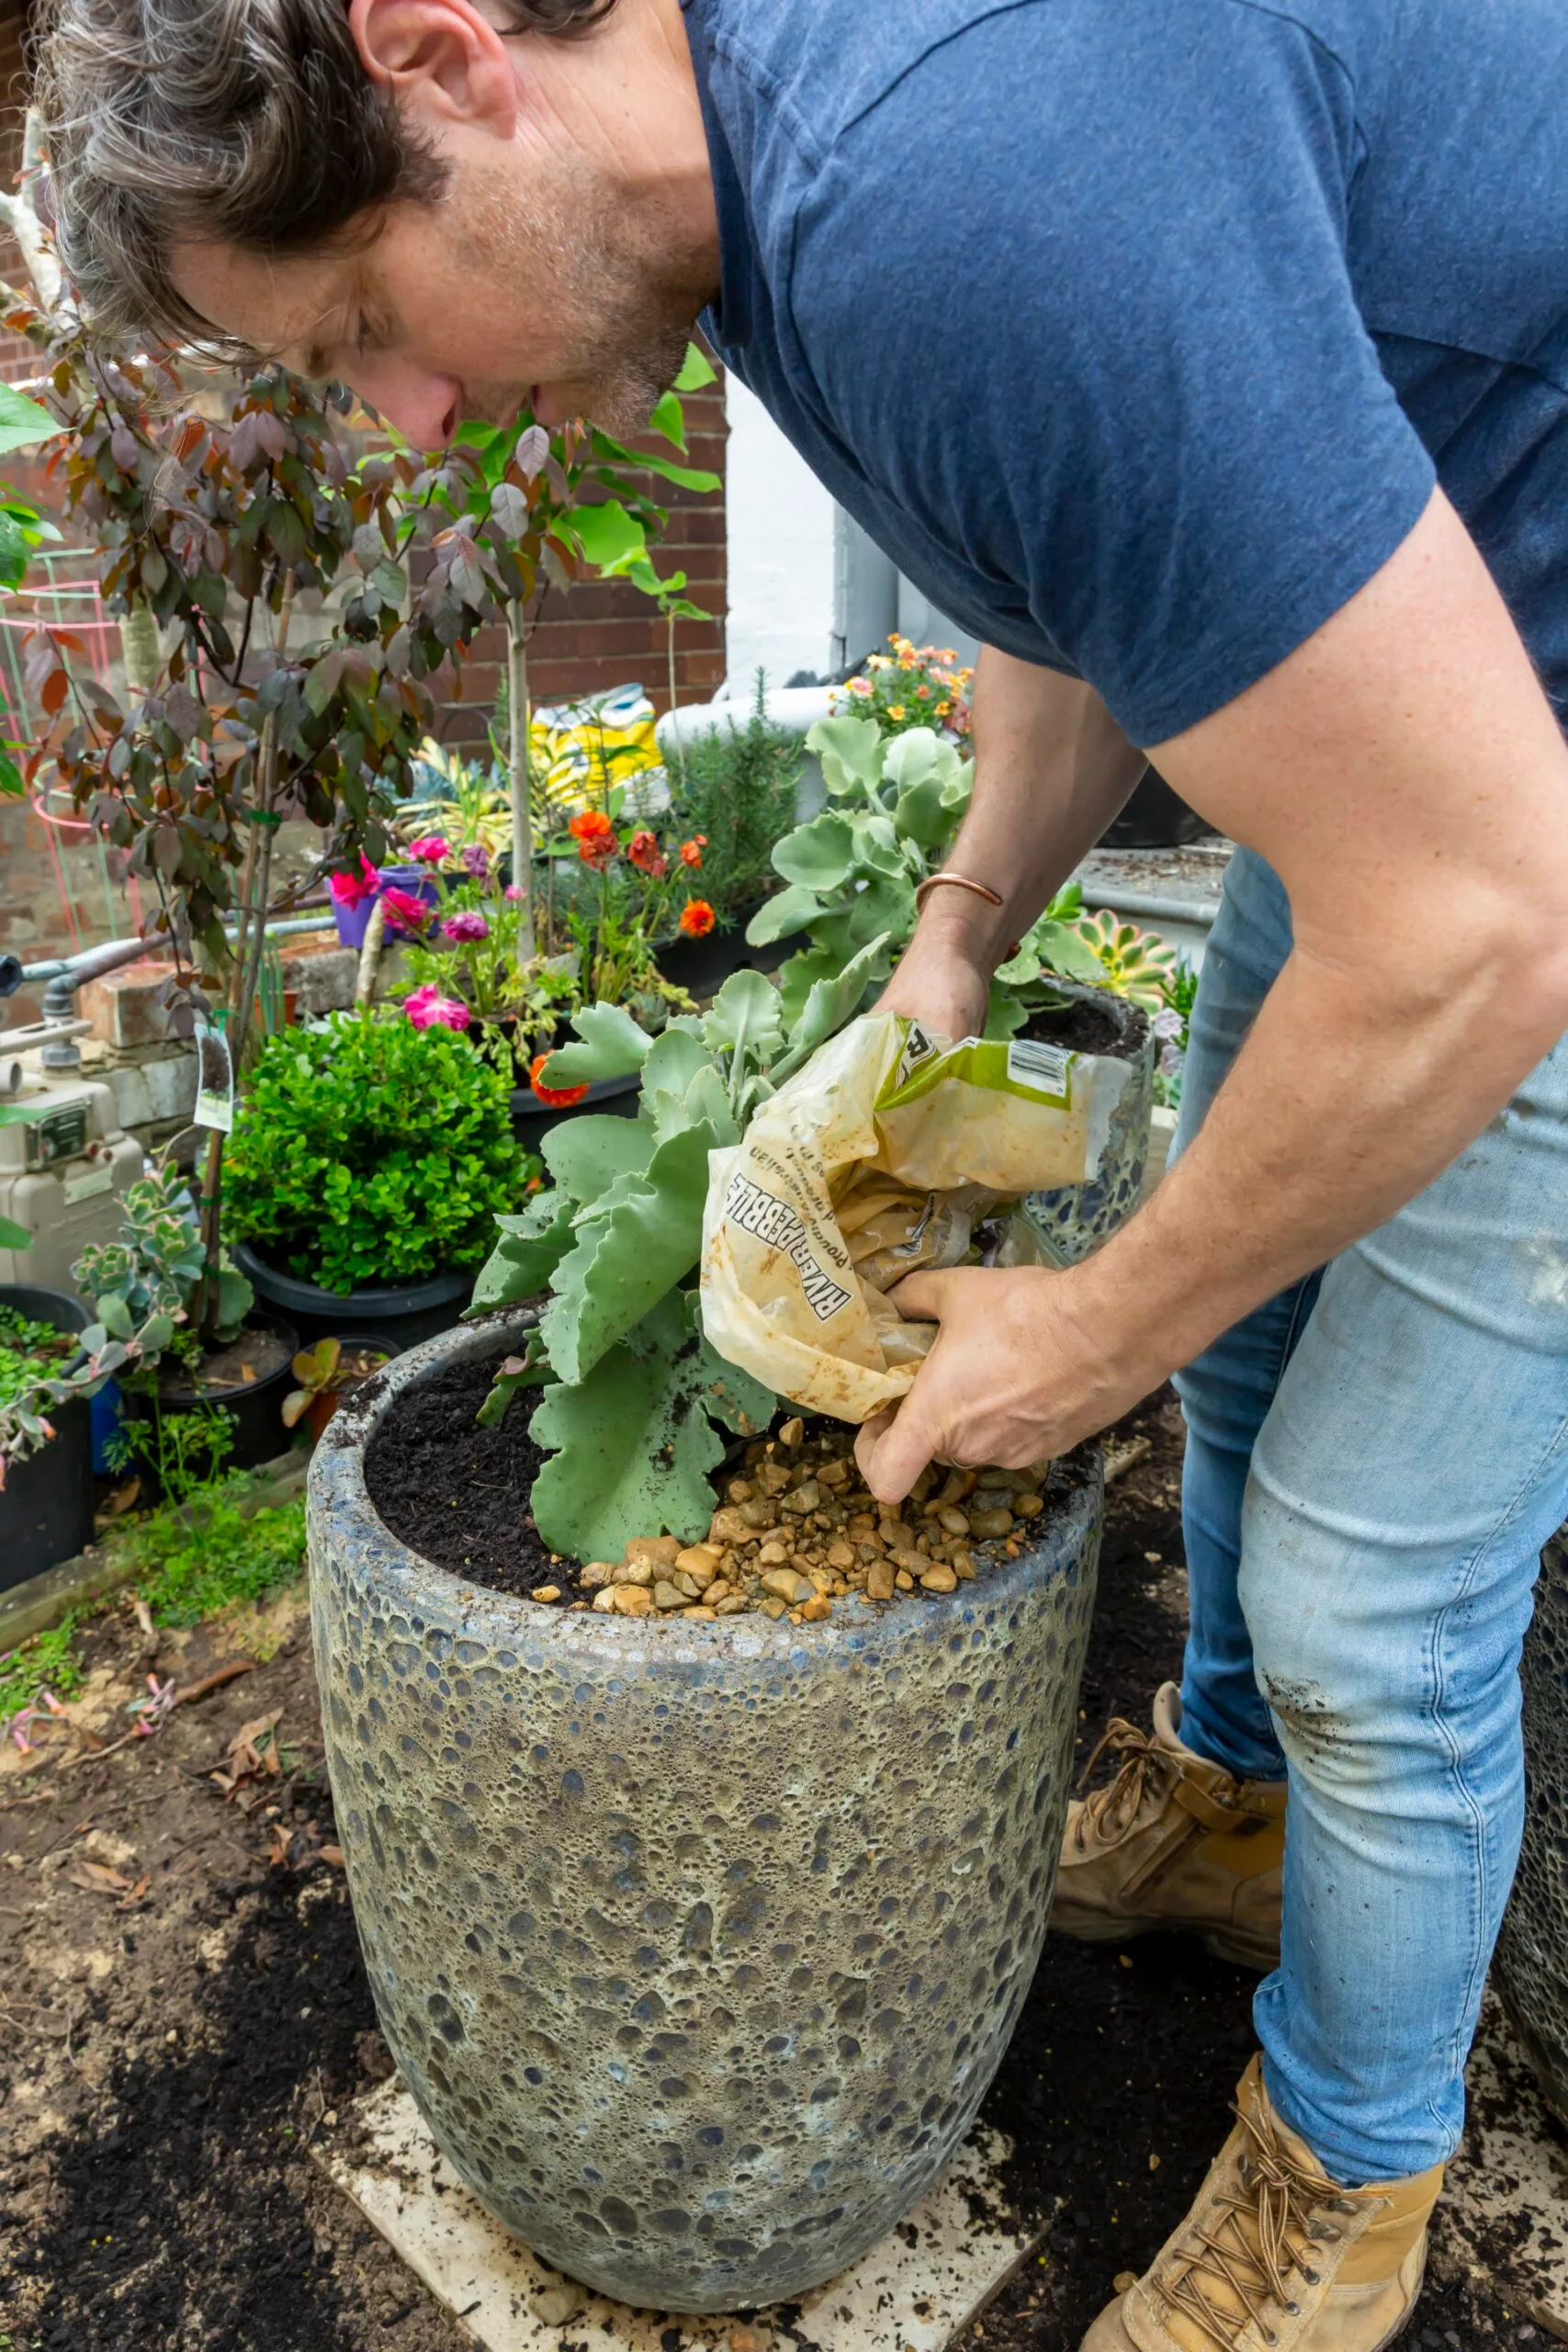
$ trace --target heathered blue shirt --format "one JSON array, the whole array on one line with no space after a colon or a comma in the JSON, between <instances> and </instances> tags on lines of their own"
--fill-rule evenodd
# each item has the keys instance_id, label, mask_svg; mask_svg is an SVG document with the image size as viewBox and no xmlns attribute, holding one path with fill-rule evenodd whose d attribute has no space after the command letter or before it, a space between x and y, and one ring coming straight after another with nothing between
<instances>
[{"instance_id":1,"label":"heathered blue shirt","mask_svg":"<svg viewBox=\"0 0 1568 2352\"><path fill-rule=\"evenodd\" d=\"M1135 741L1156 743L1199 721L1276 665L1364 584L1412 530L1438 480L1472 531L1568 723L1568 6L1563 0L684 0L719 197L723 292L705 323L727 364L755 391L828 488L946 615L989 644L1090 680Z\"/></svg>"}]
</instances>

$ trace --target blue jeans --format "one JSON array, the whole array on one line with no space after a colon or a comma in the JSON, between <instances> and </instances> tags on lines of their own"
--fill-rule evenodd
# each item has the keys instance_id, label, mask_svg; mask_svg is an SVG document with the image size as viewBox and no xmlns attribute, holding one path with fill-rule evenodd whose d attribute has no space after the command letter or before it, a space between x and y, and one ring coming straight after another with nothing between
<instances>
[{"instance_id":1,"label":"blue jeans","mask_svg":"<svg viewBox=\"0 0 1568 2352\"><path fill-rule=\"evenodd\" d=\"M1282 1966L1261 1984L1254 2005L1270 2098L1334 2177L1347 2186L1406 2176L1449 2157L1463 2127L1463 2074L1488 1965L1517 1860L1524 1802L1518 1663L1541 1544L1568 1515L1568 1038L1529 1076L1509 1105L1439 1178L1390 1222L1225 1334L1177 1380L1189 1427L1183 1501L1191 1614L1182 1690L1184 1739L1238 1775L1289 1779ZM1245 850L1234 858L1194 1008L1178 1145L1196 1132L1292 943L1289 899L1269 866Z\"/></svg>"}]
</instances>

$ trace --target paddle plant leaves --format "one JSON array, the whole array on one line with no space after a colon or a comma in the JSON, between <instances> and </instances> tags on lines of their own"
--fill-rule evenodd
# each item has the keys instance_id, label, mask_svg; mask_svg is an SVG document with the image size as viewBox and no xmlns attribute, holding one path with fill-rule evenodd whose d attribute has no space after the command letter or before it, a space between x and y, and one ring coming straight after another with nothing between
<instances>
[{"instance_id":1,"label":"paddle plant leaves","mask_svg":"<svg viewBox=\"0 0 1568 2352\"><path fill-rule=\"evenodd\" d=\"M745 1434L765 1428L776 1403L771 1392L716 1356L701 1333L696 1297L676 1293L663 1299L577 1383L549 1387L535 1411L531 1434L551 1454L532 1486L531 1504L538 1532L552 1550L578 1559L619 1559L631 1537L667 1532L689 1542L705 1534L715 1504L709 1476L724 1456L722 1428Z\"/></svg>"}]
</instances>

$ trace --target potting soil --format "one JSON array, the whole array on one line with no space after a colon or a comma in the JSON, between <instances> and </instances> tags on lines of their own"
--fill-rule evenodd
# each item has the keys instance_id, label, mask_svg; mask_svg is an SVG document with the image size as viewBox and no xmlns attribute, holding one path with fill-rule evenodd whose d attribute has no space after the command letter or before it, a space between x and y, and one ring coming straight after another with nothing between
<instances>
[{"instance_id":1,"label":"potting soil","mask_svg":"<svg viewBox=\"0 0 1568 2352\"><path fill-rule=\"evenodd\" d=\"M535 1395L518 1395L498 1430L478 1426L475 1418L502 1355L454 1363L397 1399L367 1446L365 1476L373 1504L390 1531L423 1556L487 1587L561 1608L709 1622L750 1611L808 1624L843 1612L947 1595L1019 1555L1053 1485L1085 1475L1082 1464L1043 1464L1029 1472L928 1469L897 1511L875 1503L852 1460L852 1430L788 1416L773 1434L739 1446L715 1481L715 1510L705 1539L688 1545L662 1533L632 1540L620 1562L575 1563L547 1550L527 1512L527 1493L542 1459L528 1432Z\"/></svg>"}]
</instances>

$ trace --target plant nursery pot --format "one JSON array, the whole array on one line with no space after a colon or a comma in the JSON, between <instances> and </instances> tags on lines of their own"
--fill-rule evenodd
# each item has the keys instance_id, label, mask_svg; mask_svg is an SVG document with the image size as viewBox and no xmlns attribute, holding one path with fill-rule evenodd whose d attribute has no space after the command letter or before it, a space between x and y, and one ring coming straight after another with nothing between
<instances>
[{"instance_id":1,"label":"plant nursery pot","mask_svg":"<svg viewBox=\"0 0 1568 2352\"><path fill-rule=\"evenodd\" d=\"M412 896L433 907L437 903L437 886L428 868L419 864L389 866L381 869L381 881L405 890ZM357 949L363 946L375 899L369 897L352 908L334 899L333 902L333 918L340 944Z\"/></svg>"},{"instance_id":2,"label":"plant nursery pot","mask_svg":"<svg viewBox=\"0 0 1568 2352\"><path fill-rule=\"evenodd\" d=\"M1071 1457L1020 1556L946 1597L811 1625L745 1613L702 1623L558 1610L475 1587L412 1553L378 1518L365 1485L365 1447L416 1385L462 1358L519 1344L536 1312L525 1307L443 1336L376 1375L336 1415L314 1457L308 1496L312 1619L333 1793L359 1933L386 2039L437 2143L490 2211L551 2265L636 2307L704 2312L751 2307L800 2294L850 2264L919 2201L966 2132L1007 2046L1042 1950L1067 1794L1079 1674L1092 1605L1102 1500L1098 1453Z\"/></svg>"},{"instance_id":3,"label":"plant nursery pot","mask_svg":"<svg viewBox=\"0 0 1568 2352\"><path fill-rule=\"evenodd\" d=\"M796 939L787 938L757 948L748 944L745 935L746 926L765 901L758 899L735 910L728 930L716 930L701 939L676 936L656 944L656 964L665 979L697 998L712 996L734 971L746 967L768 974L777 969L795 948Z\"/></svg>"},{"instance_id":4,"label":"plant nursery pot","mask_svg":"<svg viewBox=\"0 0 1568 2352\"><path fill-rule=\"evenodd\" d=\"M306 1343L329 1333L354 1332L396 1351L446 1330L457 1321L471 1295L477 1272L465 1270L440 1274L421 1283L383 1287L361 1287L341 1295L274 1269L248 1243L239 1242L232 1249L234 1262L251 1282L259 1299L289 1320Z\"/></svg>"},{"instance_id":5,"label":"plant nursery pot","mask_svg":"<svg viewBox=\"0 0 1568 2352\"><path fill-rule=\"evenodd\" d=\"M1055 1035L1068 1047L1097 1052L1130 1063L1130 1073L1096 1172L1082 1184L1058 1187L1026 1195L1024 1211L1062 1264L1075 1263L1101 1245L1139 1206L1149 1146L1156 1047L1148 1015L1140 1006L1110 991L1052 978L1052 985L1071 1000L1062 1013L1031 1024L1031 1035Z\"/></svg>"},{"instance_id":6,"label":"plant nursery pot","mask_svg":"<svg viewBox=\"0 0 1568 2352\"><path fill-rule=\"evenodd\" d=\"M94 1503L91 1416L88 1401L78 1398L50 1415L57 1433L51 1442L8 1470L0 1495L0 1590L14 1587L82 1552L94 1537ZM47 1323L64 1333L84 1330L91 1318L85 1303L65 1294L31 1284L0 1284L0 1303L35 1322Z\"/></svg>"},{"instance_id":7,"label":"plant nursery pot","mask_svg":"<svg viewBox=\"0 0 1568 2352\"><path fill-rule=\"evenodd\" d=\"M1172 848L1213 833L1213 830L1152 766L1146 768L1126 804L1101 836L1100 845L1111 848Z\"/></svg>"},{"instance_id":8,"label":"plant nursery pot","mask_svg":"<svg viewBox=\"0 0 1568 2352\"><path fill-rule=\"evenodd\" d=\"M544 1105L529 1086L513 1088L510 1099L510 1123L513 1136L526 1151L537 1155L543 1136L560 1121L589 1114L636 1117L638 1108L640 1080L638 1072L592 1082L584 1099L568 1107Z\"/></svg>"},{"instance_id":9,"label":"plant nursery pot","mask_svg":"<svg viewBox=\"0 0 1568 2352\"><path fill-rule=\"evenodd\" d=\"M1564 1803L1568 1765L1568 1534L1565 1527L1543 1549L1532 1625L1525 1639L1522 1661L1527 1811L1519 1867L1495 1955L1493 1974L1547 2104L1560 2121L1568 2127L1568 1815Z\"/></svg>"},{"instance_id":10,"label":"plant nursery pot","mask_svg":"<svg viewBox=\"0 0 1568 2352\"><path fill-rule=\"evenodd\" d=\"M245 1317L244 1333L265 1334L281 1343L282 1353L252 1381L225 1377L221 1362L198 1388L172 1363L159 1368L157 1402L164 1414L189 1413L204 1406L217 1406L228 1414L233 1424L233 1445L225 1465L229 1469L250 1469L271 1461L287 1449L289 1439L280 1416L283 1400L295 1385L291 1363L300 1340L293 1323L278 1314L262 1312ZM152 1418L152 1401L144 1392L126 1391L122 1409L139 1420ZM154 1497L160 1487L155 1469L145 1464L139 1466L145 1496Z\"/></svg>"}]
</instances>

